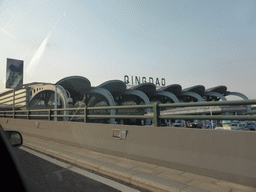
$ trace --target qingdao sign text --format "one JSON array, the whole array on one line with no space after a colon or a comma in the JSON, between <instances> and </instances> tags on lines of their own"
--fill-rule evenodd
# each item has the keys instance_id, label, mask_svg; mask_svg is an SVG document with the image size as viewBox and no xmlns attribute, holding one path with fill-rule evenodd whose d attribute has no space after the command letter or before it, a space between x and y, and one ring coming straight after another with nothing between
<instances>
[{"instance_id":1,"label":"qingdao sign text","mask_svg":"<svg viewBox=\"0 0 256 192\"><path fill-rule=\"evenodd\" d=\"M155 84L157 86L164 86L166 85L166 81L165 78L161 78L161 79L157 77L157 78L154 79L153 77L147 77L149 78L137 76L131 76L125 75L124 77L124 81L126 84L137 85L141 84L142 83L147 83L147 82Z\"/></svg>"}]
</instances>

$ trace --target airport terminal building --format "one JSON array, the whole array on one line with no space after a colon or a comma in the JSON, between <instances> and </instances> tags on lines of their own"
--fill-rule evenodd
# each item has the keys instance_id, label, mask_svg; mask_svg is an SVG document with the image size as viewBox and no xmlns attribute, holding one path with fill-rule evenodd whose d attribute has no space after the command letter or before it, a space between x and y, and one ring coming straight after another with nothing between
<instances>
[{"instance_id":1,"label":"airport terminal building","mask_svg":"<svg viewBox=\"0 0 256 192\"><path fill-rule=\"evenodd\" d=\"M245 100L248 100L247 96L239 92L227 91L227 87L223 85L205 89L204 85L198 85L183 89L181 85L175 84L165 85L165 80L161 79L158 84L153 82L137 82L137 85L127 85L127 77L125 77L124 81L118 80L113 80L107 81L95 87L91 86L91 82L86 77L78 76L70 76L60 80L54 84L38 82L24 84L22 88L14 91L12 90L8 90L0 94L0 102L1 110L26 109L45 109L68 108L103 106L141 105L156 103L200 102L223 101L227 100L227 96L231 95L239 97ZM251 112L251 105L246 106L222 107L211 109L211 113L222 114L226 113L243 114ZM169 114L205 114L209 113L209 109L204 108L200 108L172 109L163 109L162 113ZM90 112L95 114L99 113L118 114L148 114L152 112L148 109L144 110L138 109L130 109L123 110L95 110ZM112 118L103 123L121 123ZM92 119L91 122L100 122L105 120ZM131 124L131 122L121 122L124 123ZM162 84L162 86L157 86Z\"/></svg>"}]
</instances>

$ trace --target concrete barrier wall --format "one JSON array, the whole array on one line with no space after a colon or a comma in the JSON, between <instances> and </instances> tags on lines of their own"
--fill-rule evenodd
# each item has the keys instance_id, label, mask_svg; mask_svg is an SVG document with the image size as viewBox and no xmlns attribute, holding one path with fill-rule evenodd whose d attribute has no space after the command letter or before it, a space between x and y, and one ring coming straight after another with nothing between
<instances>
[{"instance_id":1,"label":"concrete barrier wall","mask_svg":"<svg viewBox=\"0 0 256 192\"><path fill-rule=\"evenodd\" d=\"M31 135L60 142L76 145L101 152L133 159L194 173L251 186L256 187L256 132L217 130L208 130L177 128L155 127L101 124L66 122L26 120L10 119L0 119L0 123L4 129L18 130L24 135ZM122 140L113 137L113 129L117 130L115 134L120 130L124 130L126 138Z\"/></svg>"}]
</instances>

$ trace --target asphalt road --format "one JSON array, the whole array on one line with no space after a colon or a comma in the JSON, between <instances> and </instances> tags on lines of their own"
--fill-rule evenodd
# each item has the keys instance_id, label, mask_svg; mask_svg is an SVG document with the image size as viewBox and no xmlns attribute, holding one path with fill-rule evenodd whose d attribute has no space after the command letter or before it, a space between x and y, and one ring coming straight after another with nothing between
<instances>
[{"instance_id":1,"label":"asphalt road","mask_svg":"<svg viewBox=\"0 0 256 192\"><path fill-rule=\"evenodd\" d=\"M87 191L112 192L121 191L116 189L102 183L89 178L75 172L69 170L69 167L65 168L63 166L59 166L46 160L25 151L20 148L15 149L15 153L18 159L23 172L31 190L32 191ZM72 167L72 165L69 166Z\"/></svg>"}]
</instances>

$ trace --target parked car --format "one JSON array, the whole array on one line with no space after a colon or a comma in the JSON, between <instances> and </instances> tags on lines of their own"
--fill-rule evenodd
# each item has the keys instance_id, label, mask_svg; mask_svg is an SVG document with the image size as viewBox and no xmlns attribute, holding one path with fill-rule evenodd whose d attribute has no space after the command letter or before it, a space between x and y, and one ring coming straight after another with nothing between
<instances>
[{"instance_id":1,"label":"parked car","mask_svg":"<svg viewBox=\"0 0 256 192\"><path fill-rule=\"evenodd\" d=\"M255 131L256 127L256 125L255 125L251 124L253 125L248 125L238 130L245 130L250 131L248 130L252 131Z\"/></svg>"},{"instance_id":2,"label":"parked car","mask_svg":"<svg viewBox=\"0 0 256 192\"><path fill-rule=\"evenodd\" d=\"M173 126L174 127L182 127L183 124L181 120L174 120L176 121L172 124Z\"/></svg>"},{"instance_id":3,"label":"parked car","mask_svg":"<svg viewBox=\"0 0 256 192\"><path fill-rule=\"evenodd\" d=\"M247 126L245 123L232 123L231 126L231 130L240 130Z\"/></svg>"},{"instance_id":4,"label":"parked car","mask_svg":"<svg viewBox=\"0 0 256 192\"><path fill-rule=\"evenodd\" d=\"M206 128L211 129L215 129L217 127L217 123L216 122L210 123L212 122L207 122L206 124Z\"/></svg>"},{"instance_id":5,"label":"parked car","mask_svg":"<svg viewBox=\"0 0 256 192\"><path fill-rule=\"evenodd\" d=\"M198 120L193 120L195 121L191 122L189 127L192 128L202 128L202 121Z\"/></svg>"}]
</instances>

